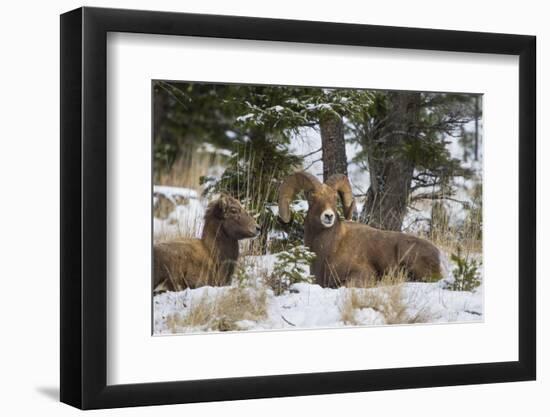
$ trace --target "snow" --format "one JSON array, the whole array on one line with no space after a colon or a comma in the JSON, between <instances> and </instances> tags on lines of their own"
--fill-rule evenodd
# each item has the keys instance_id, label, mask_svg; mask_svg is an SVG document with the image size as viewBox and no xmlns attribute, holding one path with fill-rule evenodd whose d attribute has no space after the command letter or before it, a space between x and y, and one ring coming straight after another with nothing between
<instances>
[{"instance_id":1,"label":"snow","mask_svg":"<svg viewBox=\"0 0 550 417\"><path fill-rule=\"evenodd\" d=\"M229 157L233 154L230 150L222 148L217 147L210 143L205 142L198 148L198 152L213 154L220 155L227 157ZM234 132L226 131L226 135L233 138L236 136Z\"/></svg>"},{"instance_id":2,"label":"snow","mask_svg":"<svg viewBox=\"0 0 550 417\"><path fill-rule=\"evenodd\" d=\"M207 204L206 200L201 198L198 192L189 188L154 185L153 190L153 203L155 205L160 195L166 198L174 205L174 210L171 211L166 218L161 219L156 217L153 218L153 231L155 240L183 237L199 237L202 232L203 224L203 218Z\"/></svg>"},{"instance_id":3,"label":"snow","mask_svg":"<svg viewBox=\"0 0 550 417\"><path fill-rule=\"evenodd\" d=\"M307 110L313 111L326 110L332 110L332 105L329 103L320 103L318 104L308 104L305 106Z\"/></svg>"},{"instance_id":4,"label":"snow","mask_svg":"<svg viewBox=\"0 0 550 417\"><path fill-rule=\"evenodd\" d=\"M342 319L342 308L351 291L362 292L381 292L379 288L367 289L357 289L341 288L337 289L323 288L315 284L294 284L290 292L275 296L272 290L263 288L254 291L265 291L267 295L267 317L259 321L247 320L238 322L243 330L271 330L290 329L335 328L348 326ZM471 292L463 292L446 290L436 283L404 283L402 292L411 316L420 313L427 315L429 323L472 322L483 320L482 299L482 289ZM154 297L154 312L155 334L171 333L168 323L169 318L175 314L183 316L189 313L189 308L206 297L214 300L233 287L202 287L195 289L189 289L179 292L167 292ZM372 308L355 309L354 319L359 326L387 325L384 315ZM181 329L182 333L193 333L211 331L211 329L198 327Z\"/></svg>"},{"instance_id":5,"label":"snow","mask_svg":"<svg viewBox=\"0 0 550 417\"><path fill-rule=\"evenodd\" d=\"M383 311L370 307L353 309L353 324L343 321L343 314L347 301L354 293L360 297L373 297L383 300L396 286L384 286L367 289L345 288L323 288L316 284L300 283L292 285L290 290L278 296L269 288L263 285L260 278L262 268L264 273L271 271L276 260L276 255L247 256L249 272L255 273L256 281L246 283L246 290L256 295L265 294L267 315L257 320L247 318L236 322L238 330L256 331L293 329L338 328L352 325L359 326L376 326L389 324ZM410 317L424 317L423 321L427 323L478 322L483 320L483 286L472 292L451 291L444 288L448 277L441 281L433 283L418 283L408 282L399 284L401 297L406 308L406 314ZM189 333L197 333L213 331L209 326L173 327L174 317L184 320L193 307L205 299L214 302L232 290L239 288L239 283L233 282L232 286L218 287L203 287L176 292L168 292L154 296L154 334Z\"/></svg>"},{"instance_id":6,"label":"snow","mask_svg":"<svg viewBox=\"0 0 550 417\"><path fill-rule=\"evenodd\" d=\"M249 120L250 119L254 118L256 116L252 113L248 113L250 114L243 115L236 118L236 121L239 122L245 122Z\"/></svg>"},{"instance_id":7,"label":"snow","mask_svg":"<svg viewBox=\"0 0 550 417\"><path fill-rule=\"evenodd\" d=\"M197 191L187 188L167 186L154 185L153 193L158 193L162 194L173 201L176 196L179 196L187 198L196 199L200 197Z\"/></svg>"}]
</instances>

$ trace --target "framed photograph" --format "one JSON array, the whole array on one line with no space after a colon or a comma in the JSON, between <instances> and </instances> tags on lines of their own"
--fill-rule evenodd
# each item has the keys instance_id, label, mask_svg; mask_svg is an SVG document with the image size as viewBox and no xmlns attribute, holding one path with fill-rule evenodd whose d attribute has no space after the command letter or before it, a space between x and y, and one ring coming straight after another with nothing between
<instances>
[{"instance_id":1,"label":"framed photograph","mask_svg":"<svg viewBox=\"0 0 550 417\"><path fill-rule=\"evenodd\" d=\"M536 375L535 37L528 36L259 18L93 8L82 8L61 15L61 402L87 409L533 380Z\"/></svg>"}]
</instances>

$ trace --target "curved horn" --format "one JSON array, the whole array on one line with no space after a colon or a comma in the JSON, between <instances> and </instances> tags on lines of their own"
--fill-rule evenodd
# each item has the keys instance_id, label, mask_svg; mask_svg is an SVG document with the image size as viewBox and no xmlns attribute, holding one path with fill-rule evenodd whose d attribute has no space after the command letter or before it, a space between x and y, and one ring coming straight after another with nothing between
<instances>
[{"instance_id":1,"label":"curved horn","mask_svg":"<svg viewBox=\"0 0 550 417\"><path fill-rule=\"evenodd\" d=\"M346 175L340 174L332 174L324 183L337 191L341 199L343 205L344 211L344 215L347 220L351 219L355 206L355 199L354 201L351 185Z\"/></svg>"},{"instance_id":2,"label":"curved horn","mask_svg":"<svg viewBox=\"0 0 550 417\"><path fill-rule=\"evenodd\" d=\"M279 189L279 196L278 200L279 212L279 216L283 222L288 223L290 220L290 202L297 193L302 190L309 191L318 188L322 183L312 174L305 172L297 172L285 178Z\"/></svg>"}]
</instances>

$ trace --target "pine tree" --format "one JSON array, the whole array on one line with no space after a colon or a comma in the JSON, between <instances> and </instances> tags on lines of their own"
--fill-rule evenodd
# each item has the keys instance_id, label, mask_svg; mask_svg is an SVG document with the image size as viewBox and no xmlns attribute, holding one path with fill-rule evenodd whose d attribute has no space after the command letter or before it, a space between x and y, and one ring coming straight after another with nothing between
<instances>
[{"instance_id":1,"label":"pine tree","mask_svg":"<svg viewBox=\"0 0 550 417\"><path fill-rule=\"evenodd\" d=\"M456 176L467 176L471 174L468 170L461 167L459 160L452 158L446 146L446 138L451 135L458 136L463 126L473 118L472 107L474 96L411 92L378 92L372 104L363 114L361 118L352 120L353 129L356 141L361 145L363 150L356 156L355 161L364 165L369 170L370 182L360 220L376 227L388 230L401 230L404 217L409 205L420 199L442 200L453 194L451 179Z\"/></svg>"}]
</instances>

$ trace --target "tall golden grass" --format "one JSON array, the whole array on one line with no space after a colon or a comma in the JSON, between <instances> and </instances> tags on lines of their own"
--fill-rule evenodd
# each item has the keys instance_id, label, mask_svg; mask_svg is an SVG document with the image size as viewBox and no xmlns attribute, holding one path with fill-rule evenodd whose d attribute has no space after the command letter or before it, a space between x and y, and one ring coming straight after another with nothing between
<instances>
[{"instance_id":1,"label":"tall golden grass","mask_svg":"<svg viewBox=\"0 0 550 417\"><path fill-rule=\"evenodd\" d=\"M217 153L206 152L197 146L188 146L178 159L172 165L168 170L155 169L154 178L155 184L160 185L189 188L202 191L202 186L200 182L200 178L207 175L212 167L223 167L227 161L227 156Z\"/></svg>"},{"instance_id":2,"label":"tall golden grass","mask_svg":"<svg viewBox=\"0 0 550 417\"><path fill-rule=\"evenodd\" d=\"M473 254L478 254L482 252L482 224L481 191L478 185L467 191L475 202L472 206L464 208L466 215L462 225L457 226L452 222L446 209L441 201L436 201L432 203L431 227L429 233L425 237L432 241L438 247L448 253L455 253L460 250L466 255Z\"/></svg>"},{"instance_id":3,"label":"tall golden grass","mask_svg":"<svg viewBox=\"0 0 550 417\"><path fill-rule=\"evenodd\" d=\"M357 320L357 312L362 309L372 309L382 315L386 324L404 324L427 323L432 318L427 310L420 308L415 313L411 313L410 308L415 307L416 301L405 295L404 288L404 284L407 279L406 273L403 269L395 268L387 271L380 280L365 282L365 288L349 288L340 306L341 319L344 324L349 325L358 325L362 324Z\"/></svg>"}]
</instances>

